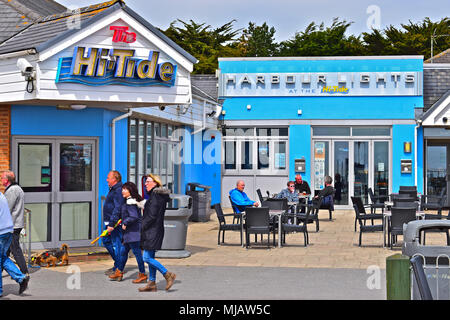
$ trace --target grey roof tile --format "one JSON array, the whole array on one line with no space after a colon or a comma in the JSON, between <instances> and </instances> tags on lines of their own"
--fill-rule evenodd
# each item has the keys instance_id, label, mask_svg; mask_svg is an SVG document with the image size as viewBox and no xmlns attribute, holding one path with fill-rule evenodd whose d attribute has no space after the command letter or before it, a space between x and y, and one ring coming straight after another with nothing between
<instances>
[{"instance_id":1,"label":"grey roof tile","mask_svg":"<svg viewBox=\"0 0 450 320\"><path fill-rule=\"evenodd\" d=\"M191 75L192 93L200 96L206 98L216 101L218 100L218 80L215 75Z\"/></svg>"}]
</instances>

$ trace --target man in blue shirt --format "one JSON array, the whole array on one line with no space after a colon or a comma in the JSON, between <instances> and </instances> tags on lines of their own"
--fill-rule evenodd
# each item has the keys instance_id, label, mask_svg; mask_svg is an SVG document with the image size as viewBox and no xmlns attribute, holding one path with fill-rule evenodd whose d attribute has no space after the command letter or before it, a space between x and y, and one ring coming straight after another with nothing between
<instances>
[{"instance_id":1,"label":"man in blue shirt","mask_svg":"<svg viewBox=\"0 0 450 320\"><path fill-rule=\"evenodd\" d=\"M258 207L259 203L254 201L250 199L244 191L245 185L244 181L240 180L236 183L236 188L231 190L229 193L231 200L235 206L237 211L240 213L243 211L245 211L245 207L252 206Z\"/></svg>"},{"instance_id":2,"label":"man in blue shirt","mask_svg":"<svg viewBox=\"0 0 450 320\"><path fill-rule=\"evenodd\" d=\"M1 274L3 270L6 270L13 280L20 284L19 294L22 294L27 288L29 280L29 276L24 275L19 269L11 260L7 255L7 252L10 247L14 230L13 225L12 217L9 208L8 203L4 195L0 192L0 297L3 295L2 278Z\"/></svg>"}]
</instances>

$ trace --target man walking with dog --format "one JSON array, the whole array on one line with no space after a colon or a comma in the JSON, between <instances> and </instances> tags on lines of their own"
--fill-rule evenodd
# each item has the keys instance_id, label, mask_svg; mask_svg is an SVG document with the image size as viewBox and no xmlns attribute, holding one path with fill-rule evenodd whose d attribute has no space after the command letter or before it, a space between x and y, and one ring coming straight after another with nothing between
<instances>
[{"instance_id":1,"label":"man walking with dog","mask_svg":"<svg viewBox=\"0 0 450 320\"><path fill-rule=\"evenodd\" d=\"M6 198L1 192L0 194L0 298L3 294L2 279L1 273L5 270L20 286L19 290L19 294L21 294L27 289L29 280L29 276L23 274L15 264L8 258L7 253L12 241L14 227L13 222Z\"/></svg>"},{"instance_id":2,"label":"man walking with dog","mask_svg":"<svg viewBox=\"0 0 450 320\"><path fill-rule=\"evenodd\" d=\"M21 232L24 227L24 193L21 187L16 182L15 174L11 171L4 171L1 176L1 183L5 188L4 195L8 203L8 205L13 221L13 233L10 247L8 250L7 255L8 257L11 251L15 260L19 267L20 271L24 274L28 274L28 268L19 242Z\"/></svg>"},{"instance_id":3,"label":"man walking with dog","mask_svg":"<svg viewBox=\"0 0 450 320\"><path fill-rule=\"evenodd\" d=\"M120 266L121 252L123 248L122 241L122 234L121 227L114 228L114 222L119 220L121 207L126 202L122 195L122 181L121 174L115 170L111 170L107 176L107 182L110 189L105 200L103 208L103 220L106 228L111 235L102 238L103 244L114 261L114 266L104 273L108 276L116 272L116 269Z\"/></svg>"}]
</instances>

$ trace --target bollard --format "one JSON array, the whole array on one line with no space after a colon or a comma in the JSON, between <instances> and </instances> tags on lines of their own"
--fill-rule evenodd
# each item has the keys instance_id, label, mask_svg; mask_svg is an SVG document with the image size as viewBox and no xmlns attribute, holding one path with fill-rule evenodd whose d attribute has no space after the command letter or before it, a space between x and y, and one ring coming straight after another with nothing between
<instances>
[{"instance_id":1,"label":"bollard","mask_svg":"<svg viewBox=\"0 0 450 320\"><path fill-rule=\"evenodd\" d=\"M410 266L410 262L409 257L401 254L396 254L386 258L386 274L387 296L387 300L411 300L411 283Z\"/></svg>"}]
</instances>

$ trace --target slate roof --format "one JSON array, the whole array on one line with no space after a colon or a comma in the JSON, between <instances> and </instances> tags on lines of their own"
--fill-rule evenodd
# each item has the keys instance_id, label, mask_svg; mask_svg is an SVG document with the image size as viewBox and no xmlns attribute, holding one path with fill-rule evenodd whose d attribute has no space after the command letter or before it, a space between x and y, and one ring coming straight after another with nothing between
<instances>
[{"instance_id":1,"label":"slate roof","mask_svg":"<svg viewBox=\"0 0 450 320\"><path fill-rule=\"evenodd\" d=\"M63 12L67 10L67 8L51 0L0 0L0 43L1 43L28 27L34 22L43 16L46 16L51 14Z\"/></svg>"},{"instance_id":2,"label":"slate roof","mask_svg":"<svg viewBox=\"0 0 450 320\"><path fill-rule=\"evenodd\" d=\"M191 82L192 94L207 99L217 102L218 100L218 80L215 75L191 75Z\"/></svg>"},{"instance_id":3,"label":"slate roof","mask_svg":"<svg viewBox=\"0 0 450 320\"><path fill-rule=\"evenodd\" d=\"M445 94L438 99L425 113L424 112L420 118L420 119L424 121L427 117L433 113L436 109L441 107L442 103L450 96L450 90L448 90Z\"/></svg>"},{"instance_id":4,"label":"slate roof","mask_svg":"<svg viewBox=\"0 0 450 320\"><path fill-rule=\"evenodd\" d=\"M450 48L438 54L433 57L433 63L450 63ZM426 60L425 59L424 63L431 63L431 58Z\"/></svg>"},{"instance_id":5,"label":"slate roof","mask_svg":"<svg viewBox=\"0 0 450 320\"><path fill-rule=\"evenodd\" d=\"M81 29L86 28L100 19L117 10L123 10L152 32L162 39L178 52L191 62L196 63L197 59L188 53L156 28L132 10L126 6L122 0L114 0L97 4L71 11L69 10L63 13L51 15L40 19L24 30L1 44L0 45L0 54L2 54L30 49L34 49L39 52L50 47L58 42L70 37ZM78 22L80 23L79 27L74 27Z\"/></svg>"}]
</instances>

